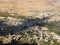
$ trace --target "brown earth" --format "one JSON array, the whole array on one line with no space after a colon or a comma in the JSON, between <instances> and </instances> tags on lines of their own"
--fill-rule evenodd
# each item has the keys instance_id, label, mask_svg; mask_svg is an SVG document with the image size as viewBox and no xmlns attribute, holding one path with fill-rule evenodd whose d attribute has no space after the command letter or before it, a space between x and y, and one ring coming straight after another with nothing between
<instances>
[{"instance_id":1,"label":"brown earth","mask_svg":"<svg viewBox=\"0 0 60 45\"><path fill-rule=\"evenodd\" d=\"M0 11L7 11L11 13L17 13L21 15L25 15L29 16L34 14L34 11L38 11L39 9L39 11L48 10L54 10L52 9L56 10L54 9L60 9L60 5L58 4L60 4L60 0L0 0Z\"/></svg>"}]
</instances>

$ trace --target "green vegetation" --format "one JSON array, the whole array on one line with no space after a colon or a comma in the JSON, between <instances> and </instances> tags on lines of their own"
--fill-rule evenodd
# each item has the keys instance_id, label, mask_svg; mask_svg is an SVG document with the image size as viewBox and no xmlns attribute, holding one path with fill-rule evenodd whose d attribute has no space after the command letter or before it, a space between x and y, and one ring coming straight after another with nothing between
<instances>
[{"instance_id":1,"label":"green vegetation","mask_svg":"<svg viewBox=\"0 0 60 45\"><path fill-rule=\"evenodd\" d=\"M33 44L37 45L38 44L34 41L36 40L32 40L28 41L27 39L22 38L22 40L20 40L16 41L20 44Z\"/></svg>"},{"instance_id":2,"label":"green vegetation","mask_svg":"<svg viewBox=\"0 0 60 45\"><path fill-rule=\"evenodd\" d=\"M27 43L28 41L27 40L23 38L22 40L18 40L18 43L23 44Z\"/></svg>"},{"instance_id":3,"label":"green vegetation","mask_svg":"<svg viewBox=\"0 0 60 45\"><path fill-rule=\"evenodd\" d=\"M0 11L0 17L7 17L18 18L25 19L27 19L30 18L25 16L19 15L16 13L12 13L4 12Z\"/></svg>"},{"instance_id":4,"label":"green vegetation","mask_svg":"<svg viewBox=\"0 0 60 45\"><path fill-rule=\"evenodd\" d=\"M49 22L47 25L47 26L49 29L49 31L54 32L59 35L60 35L60 21L57 21L53 22Z\"/></svg>"}]
</instances>

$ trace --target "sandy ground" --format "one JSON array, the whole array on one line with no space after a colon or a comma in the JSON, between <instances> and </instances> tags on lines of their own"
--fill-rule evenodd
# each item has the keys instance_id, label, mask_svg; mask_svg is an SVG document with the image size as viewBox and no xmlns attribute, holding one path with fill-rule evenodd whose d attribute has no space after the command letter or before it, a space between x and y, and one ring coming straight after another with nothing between
<instances>
[{"instance_id":1,"label":"sandy ground","mask_svg":"<svg viewBox=\"0 0 60 45\"><path fill-rule=\"evenodd\" d=\"M14 13L12 12L19 13L21 15L29 16L34 15L35 15L34 11L39 11L37 10L41 11L51 9L49 10L56 9L60 9L60 5L58 4L60 4L60 0L0 0L0 11L6 11L10 12Z\"/></svg>"}]
</instances>

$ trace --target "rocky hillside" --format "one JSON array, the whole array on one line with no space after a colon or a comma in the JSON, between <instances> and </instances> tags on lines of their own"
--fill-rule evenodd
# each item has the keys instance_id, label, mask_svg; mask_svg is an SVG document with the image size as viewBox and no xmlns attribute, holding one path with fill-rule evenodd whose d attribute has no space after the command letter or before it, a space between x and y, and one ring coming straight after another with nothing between
<instances>
[{"instance_id":1,"label":"rocky hillside","mask_svg":"<svg viewBox=\"0 0 60 45\"><path fill-rule=\"evenodd\" d=\"M0 0L0 41L2 41L4 43L10 43L12 39L13 40L14 40L18 42L18 45L20 43L24 44L25 43L34 44L35 43L36 44L37 42L37 45L60 45L60 43L57 42L60 42L60 7L59 3L60 5L60 0ZM3 38L1 38L1 36L6 36ZM12 42L12 44L16 44L14 43Z\"/></svg>"}]
</instances>

